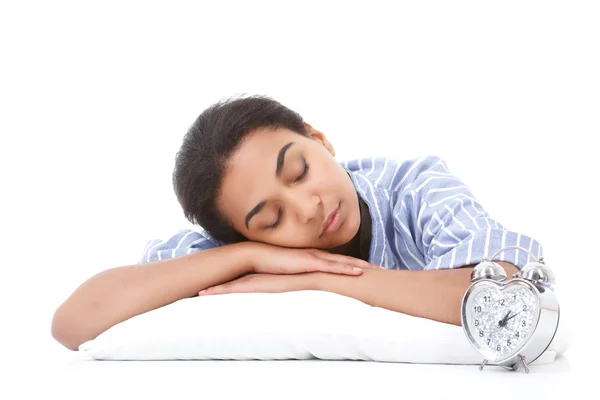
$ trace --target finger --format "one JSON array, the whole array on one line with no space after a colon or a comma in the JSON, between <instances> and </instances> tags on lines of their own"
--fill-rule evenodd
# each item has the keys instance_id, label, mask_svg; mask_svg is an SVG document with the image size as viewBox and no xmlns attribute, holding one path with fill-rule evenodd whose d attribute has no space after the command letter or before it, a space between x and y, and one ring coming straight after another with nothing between
<instances>
[{"instance_id":1,"label":"finger","mask_svg":"<svg viewBox=\"0 0 600 400\"><path fill-rule=\"evenodd\" d=\"M346 264L342 263L329 259L317 259L317 261L311 265L314 271L331 273L349 275L360 275L364 272L363 269L350 264Z\"/></svg>"},{"instance_id":2,"label":"finger","mask_svg":"<svg viewBox=\"0 0 600 400\"><path fill-rule=\"evenodd\" d=\"M336 254L326 253L325 257L330 258L338 262L348 264L364 269L372 269L379 267L375 265L361 259L349 256Z\"/></svg>"},{"instance_id":3,"label":"finger","mask_svg":"<svg viewBox=\"0 0 600 400\"><path fill-rule=\"evenodd\" d=\"M349 256L337 254L333 254L325 251L319 251L315 253L318 257L334 261L343 264L351 265L358 268L365 269L376 269L383 268L365 261L364 260Z\"/></svg>"},{"instance_id":4,"label":"finger","mask_svg":"<svg viewBox=\"0 0 600 400\"><path fill-rule=\"evenodd\" d=\"M229 293L228 289L226 285L218 285L216 286L210 287L199 292L198 291L198 296L212 295Z\"/></svg>"}]
</instances>

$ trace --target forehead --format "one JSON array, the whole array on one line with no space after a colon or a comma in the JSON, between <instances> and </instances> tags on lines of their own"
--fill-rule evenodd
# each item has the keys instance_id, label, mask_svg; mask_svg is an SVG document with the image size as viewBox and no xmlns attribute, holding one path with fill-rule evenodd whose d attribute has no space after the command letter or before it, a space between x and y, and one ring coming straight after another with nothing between
<instances>
[{"instance_id":1,"label":"forehead","mask_svg":"<svg viewBox=\"0 0 600 400\"><path fill-rule=\"evenodd\" d=\"M242 166L246 167L250 164L263 163L270 157L276 157L280 149L286 144L290 142L294 142L299 143L306 138L301 135L287 129L280 128L276 129L261 128L247 135L242 141L229 161L229 167ZM272 162L274 169L275 164Z\"/></svg>"}]
</instances>

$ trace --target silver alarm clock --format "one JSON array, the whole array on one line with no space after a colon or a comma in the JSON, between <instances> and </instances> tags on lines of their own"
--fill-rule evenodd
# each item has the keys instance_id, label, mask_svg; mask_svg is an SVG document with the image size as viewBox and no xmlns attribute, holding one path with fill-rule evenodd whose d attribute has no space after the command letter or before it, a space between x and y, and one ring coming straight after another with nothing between
<instances>
[{"instance_id":1,"label":"silver alarm clock","mask_svg":"<svg viewBox=\"0 0 600 400\"><path fill-rule=\"evenodd\" d=\"M527 264L509 280L505 281L506 273L500 265L492 261L501 252L512 249L521 249L536 259L528 250L517 246L510 246L500 250L489 259L485 259L474 268L471 275L471 284L465 293L462 300L461 322L468 341L484 357L480 370L488 363L498 365L511 370L517 370L520 364L528 374L527 365L534 361L548 348L556 333L559 321L559 305L553 289L554 275L542 258Z\"/></svg>"}]
</instances>

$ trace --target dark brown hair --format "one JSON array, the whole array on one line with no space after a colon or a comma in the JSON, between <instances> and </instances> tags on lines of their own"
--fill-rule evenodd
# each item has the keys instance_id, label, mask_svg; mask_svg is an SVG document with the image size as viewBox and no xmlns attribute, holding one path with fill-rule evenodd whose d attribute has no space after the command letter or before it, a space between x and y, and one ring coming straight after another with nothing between
<instances>
[{"instance_id":1,"label":"dark brown hair","mask_svg":"<svg viewBox=\"0 0 600 400\"><path fill-rule=\"evenodd\" d=\"M215 239L227 242L237 242L247 240L243 235L233 229L232 224L219 213L216 203L220 190L225 168L229 158L236 150L244 137L257 128L286 128L304 136L308 135L303 119L300 115L267 96L261 95L243 96L219 101L202 112L189 129L177 154L173 174L173 184L175 193L187 220L202 227Z\"/></svg>"}]
</instances>

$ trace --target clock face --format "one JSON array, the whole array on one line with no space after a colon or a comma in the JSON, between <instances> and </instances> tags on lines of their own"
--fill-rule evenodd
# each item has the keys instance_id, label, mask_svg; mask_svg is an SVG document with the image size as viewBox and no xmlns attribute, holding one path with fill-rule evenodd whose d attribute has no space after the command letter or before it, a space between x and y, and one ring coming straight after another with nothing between
<instances>
[{"instance_id":1,"label":"clock face","mask_svg":"<svg viewBox=\"0 0 600 400\"><path fill-rule=\"evenodd\" d=\"M481 281L472 286L463 307L463 321L469 338L482 355L491 361L502 361L509 358L515 354L526 344L537 324L539 317L540 300L534 286L522 280L515 280L503 286L493 281Z\"/></svg>"}]
</instances>

